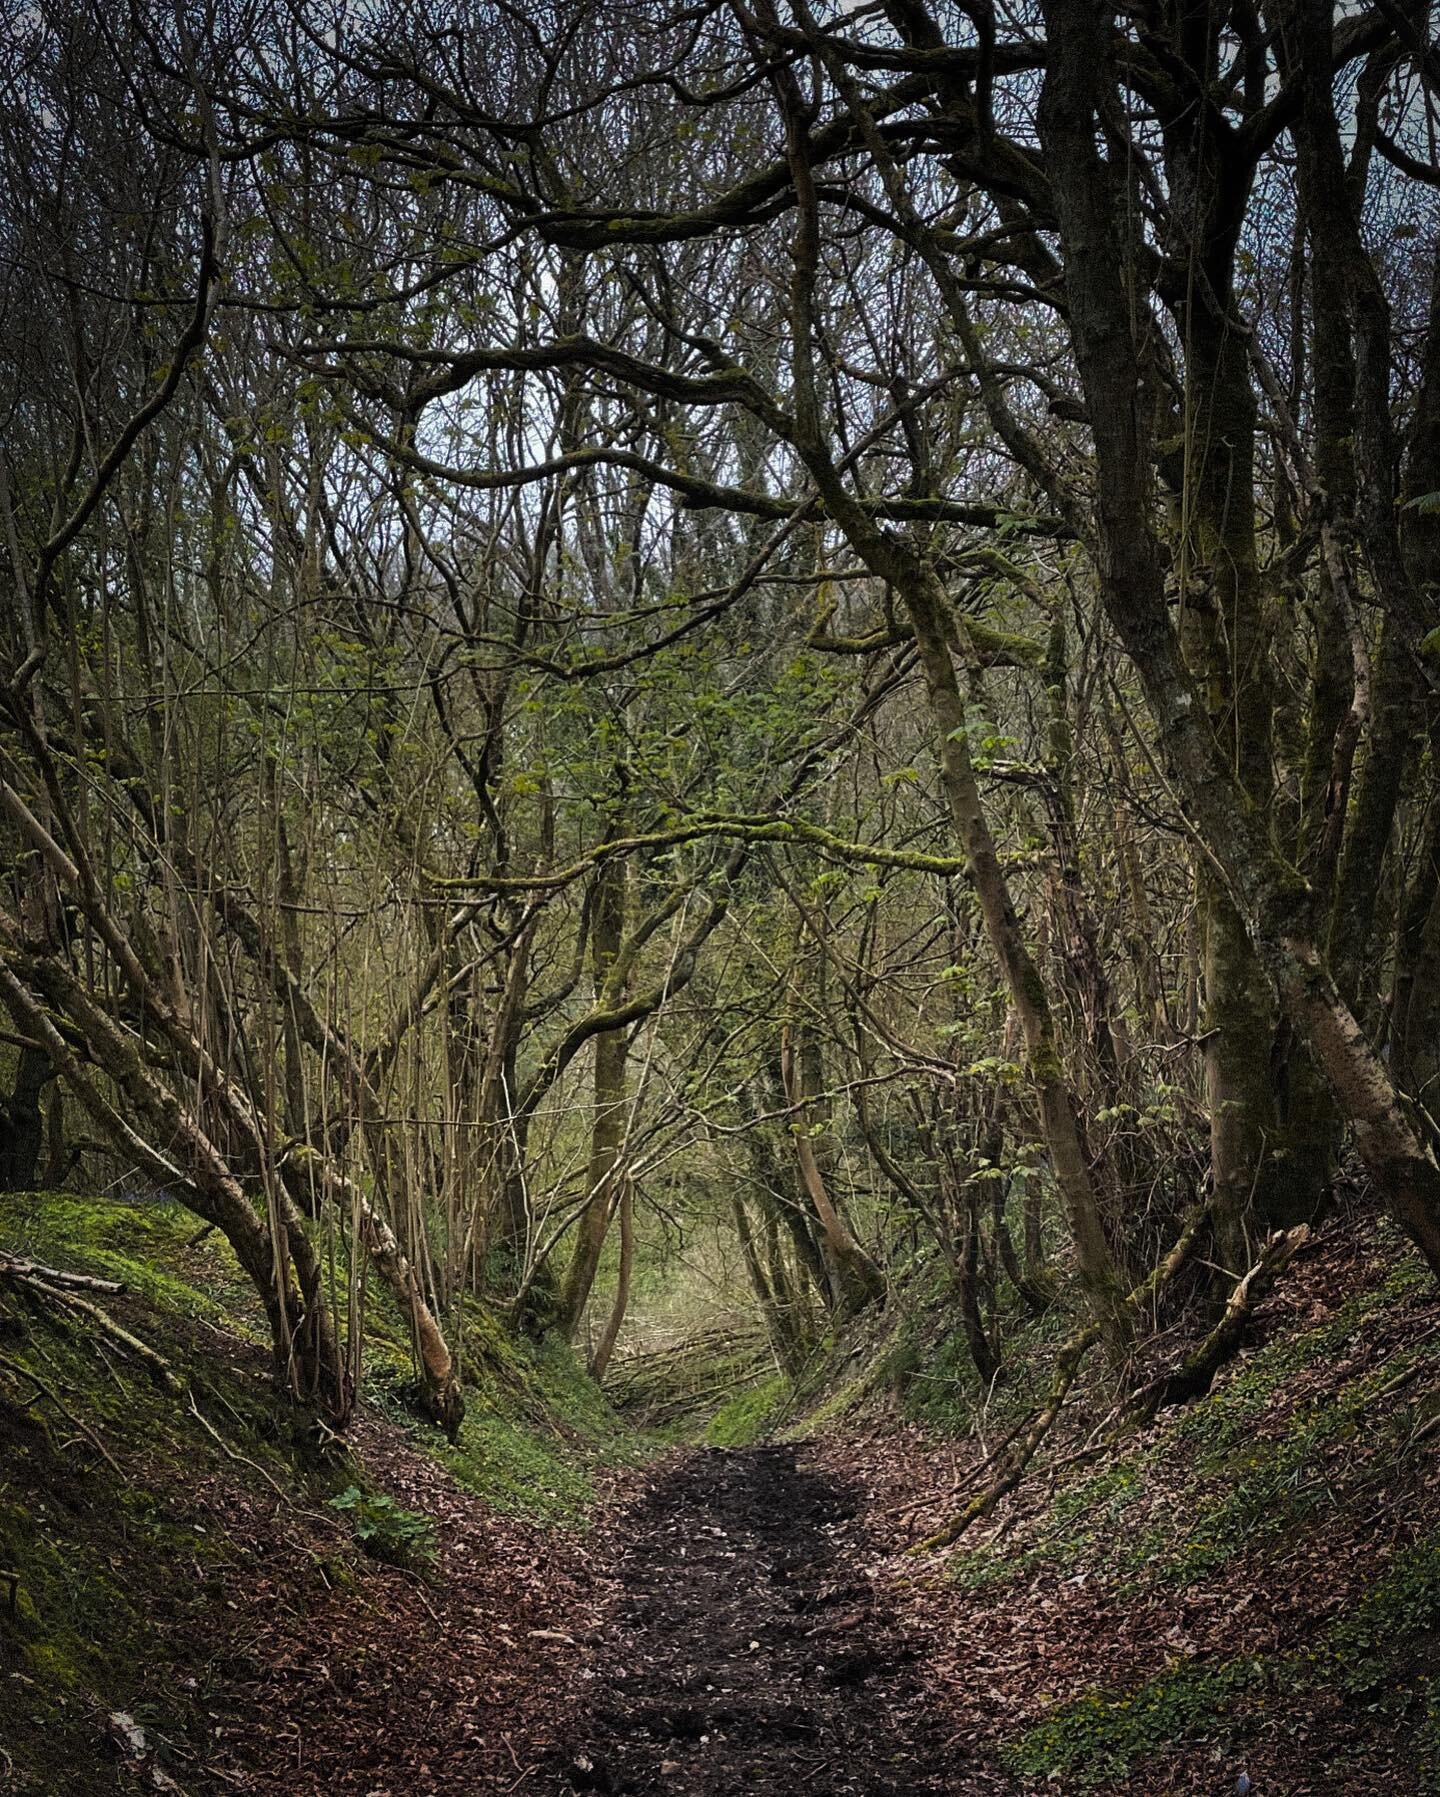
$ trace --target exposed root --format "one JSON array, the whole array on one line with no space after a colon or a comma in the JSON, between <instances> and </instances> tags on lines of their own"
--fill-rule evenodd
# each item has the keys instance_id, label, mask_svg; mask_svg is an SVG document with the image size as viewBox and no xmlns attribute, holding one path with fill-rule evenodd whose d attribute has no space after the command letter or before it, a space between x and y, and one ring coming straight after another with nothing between
<instances>
[{"instance_id":1,"label":"exposed root","mask_svg":"<svg viewBox=\"0 0 1440 1797\"><path fill-rule=\"evenodd\" d=\"M1257 1304L1263 1300L1286 1265L1310 1237L1310 1228L1303 1224L1288 1231L1277 1232L1268 1238L1258 1260L1234 1286L1221 1319L1177 1368L1153 1380L1130 1397L1123 1410L1126 1423L1149 1421L1162 1409L1205 1395L1221 1367L1238 1351L1246 1327Z\"/></svg>"},{"instance_id":2,"label":"exposed root","mask_svg":"<svg viewBox=\"0 0 1440 1797\"><path fill-rule=\"evenodd\" d=\"M38 1282L45 1287L92 1291L110 1295L120 1295L125 1289L122 1282L64 1271L0 1252L0 1279L14 1284L29 1285Z\"/></svg>"}]
</instances>

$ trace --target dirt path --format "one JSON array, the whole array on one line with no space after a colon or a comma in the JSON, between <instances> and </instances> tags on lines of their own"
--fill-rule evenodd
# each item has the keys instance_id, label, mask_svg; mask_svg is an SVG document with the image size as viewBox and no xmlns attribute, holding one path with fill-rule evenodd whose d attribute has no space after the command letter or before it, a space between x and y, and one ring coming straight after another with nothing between
<instances>
[{"instance_id":1,"label":"dirt path","mask_svg":"<svg viewBox=\"0 0 1440 1797\"><path fill-rule=\"evenodd\" d=\"M767 1793L823 1793L827 1797L920 1797L959 1790L963 1780L912 1668L905 1638L866 1578L867 1544L852 1490L807 1466L803 1449L779 1446L743 1451L697 1451L670 1463L616 1523L613 1593L578 1671L579 1713L560 1750L554 1792L667 1793L669 1797L762 1797Z\"/></svg>"}]
</instances>

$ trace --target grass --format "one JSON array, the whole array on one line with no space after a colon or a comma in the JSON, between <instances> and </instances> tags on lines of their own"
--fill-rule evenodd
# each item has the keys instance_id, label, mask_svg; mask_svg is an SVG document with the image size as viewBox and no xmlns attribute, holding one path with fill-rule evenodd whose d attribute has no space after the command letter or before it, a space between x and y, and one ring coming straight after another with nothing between
<instances>
[{"instance_id":1,"label":"grass","mask_svg":"<svg viewBox=\"0 0 1440 1797\"><path fill-rule=\"evenodd\" d=\"M791 1392L791 1382L783 1374L776 1375L740 1392L711 1417L704 1438L708 1445L723 1447L743 1447L760 1440L786 1404Z\"/></svg>"}]
</instances>

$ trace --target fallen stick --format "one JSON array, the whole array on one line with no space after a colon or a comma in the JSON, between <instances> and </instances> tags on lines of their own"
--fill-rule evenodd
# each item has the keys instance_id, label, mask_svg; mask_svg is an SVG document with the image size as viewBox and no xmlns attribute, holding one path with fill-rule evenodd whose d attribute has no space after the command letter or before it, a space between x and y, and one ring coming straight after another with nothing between
<instances>
[{"instance_id":1,"label":"fallen stick","mask_svg":"<svg viewBox=\"0 0 1440 1797\"><path fill-rule=\"evenodd\" d=\"M996 1479L939 1528L907 1551L915 1556L952 1545L976 1521L988 1516L1001 1500L1018 1486L1035 1455L1055 1424L1088 1352L1101 1340L1104 1332L1100 1323L1089 1323L1072 1335L1057 1352L1048 1397L1015 1444ZM1188 1261L1208 1215L1209 1205L1201 1205L1190 1213L1174 1244L1148 1276L1125 1297L1121 1311L1138 1320L1143 1309Z\"/></svg>"},{"instance_id":2,"label":"fallen stick","mask_svg":"<svg viewBox=\"0 0 1440 1797\"><path fill-rule=\"evenodd\" d=\"M184 1388L169 1364L159 1353L122 1326L101 1307L71 1291L51 1288L48 1281L36 1278L28 1283L65 1309L87 1317L101 1333L127 1354L140 1361L154 1382L171 1395L179 1395Z\"/></svg>"},{"instance_id":3,"label":"fallen stick","mask_svg":"<svg viewBox=\"0 0 1440 1797\"><path fill-rule=\"evenodd\" d=\"M0 1279L9 1278L28 1284L39 1281L50 1287L95 1291L111 1296L122 1294L126 1288L122 1282L55 1269L36 1262L0 1252Z\"/></svg>"},{"instance_id":4,"label":"fallen stick","mask_svg":"<svg viewBox=\"0 0 1440 1797\"><path fill-rule=\"evenodd\" d=\"M943 1525L908 1551L914 1554L929 1552L952 1544L976 1521L992 1513L998 1502L1017 1487L1031 1460L1057 1419L1087 1353L1100 1341L1103 1332L1099 1323L1091 1323L1070 1337L1056 1356L1048 1398L1017 1443L1003 1471L995 1480Z\"/></svg>"},{"instance_id":5,"label":"fallen stick","mask_svg":"<svg viewBox=\"0 0 1440 1797\"><path fill-rule=\"evenodd\" d=\"M1262 1301L1292 1257L1310 1238L1309 1226L1303 1224L1286 1231L1278 1231L1268 1238L1257 1261L1234 1286L1221 1319L1175 1369L1154 1379L1130 1397L1123 1410L1126 1424L1149 1422L1160 1410L1203 1395L1209 1390L1221 1366L1237 1352L1246 1327L1257 1304Z\"/></svg>"}]
</instances>

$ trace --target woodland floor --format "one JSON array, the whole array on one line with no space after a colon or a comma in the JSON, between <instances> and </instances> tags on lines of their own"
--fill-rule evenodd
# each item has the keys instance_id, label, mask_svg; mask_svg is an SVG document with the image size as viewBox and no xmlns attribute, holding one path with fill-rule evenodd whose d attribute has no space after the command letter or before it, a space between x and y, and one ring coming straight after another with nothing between
<instances>
[{"instance_id":1,"label":"woodland floor","mask_svg":"<svg viewBox=\"0 0 1440 1797\"><path fill-rule=\"evenodd\" d=\"M859 1492L787 1445L736 1451L694 1451L670 1462L623 1517L623 1545L612 1566L613 1595L603 1607L597 1647L583 1669L587 1682L579 1715L561 1744L561 1776L536 1788L713 1797L804 1792L904 1797L955 1790L954 1758L912 1667L914 1651L893 1609L876 1593L871 1543L857 1514Z\"/></svg>"},{"instance_id":2,"label":"woodland floor","mask_svg":"<svg viewBox=\"0 0 1440 1797\"><path fill-rule=\"evenodd\" d=\"M892 1420L875 1430L833 1429L800 1444L670 1451L647 1469L616 1472L589 1534L537 1530L488 1513L383 1427L359 1448L397 1498L440 1519L445 1577L427 1590L387 1574L362 1614L338 1593L331 1618L307 1609L300 1648L251 1639L263 1673L249 1689L224 1788L298 1797L439 1797L588 1791L706 1797L812 1792L830 1797L993 1797L1045 1790L1171 1797L1277 1797L1409 1797L1437 1790L1435 1668L1440 1639L1440 1490L1435 1457L1440 1399L1440 1320L1429 1286L1367 1230L1336 1234L1306 1258L1212 1398L1098 1460L1080 1439L1070 1485L1040 1479L957 1557L913 1560L905 1552L974 1476L974 1448Z\"/></svg>"},{"instance_id":3,"label":"woodland floor","mask_svg":"<svg viewBox=\"0 0 1440 1797\"><path fill-rule=\"evenodd\" d=\"M368 1485L434 1523L439 1563L421 1574L367 1558L326 1496L350 1471L305 1486L260 1426L275 1415L259 1351L205 1320L171 1321L167 1347L190 1368L199 1404L181 1408L43 1317L9 1318L6 1353L34 1352L49 1389L86 1408L87 1434L0 1406L0 1519L23 1584L19 1616L0 1617L0 1792L21 1797L174 1797L562 1797L581 1791L703 1797L997 1797L1045 1791L1152 1797L1254 1797L1412 1797L1440 1786L1440 1300L1388 1231L1361 1216L1307 1249L1210 1397L1112 1445L1082 1407L1053 1449L1061 1475L1041 1473L953 1555L914 1559L906 1551L974 1486L979 1447L893 1415L837 1421L798 1444L668 1449L643 1464L596 1464L588 1527L532 1514L560 1476L554 1457L524 1463L532 1516L510 1515L461 1483L421 1432L368 1410L352 1444ZM137 1297L115 1305L131 1328L154 1330L158 1313ZM144 1726L146 1749L125 1747L127 1717Z\"/></svg>"},{"instance_id":4,"label":"woodland floor","mask_svg":"<svg viewBox=\"0 0 1440 1797\"><path fill-rule=\"evenodd\" d=\"M674 1797L813 1792L828 1797L936 1797L962 1788L954 1753L921 1679L906 1629L874 1578L876 1549L860 1514L861 1491L802 1446L678 1450L647 1474L628 1475L597 1535L586 1544L492 1516L380 1431L364 1448L393 1491L441 1518L446 1540L444 1582L428 1588L382 1569L361 1611L342 1589L308 1610L298 1631L278 1568L244 1625L245 1663L226 1668L232 1681L210 1787L289 1796L428 1797L461 1793L667 1793Z\"/></svg>"}]
</instances>

